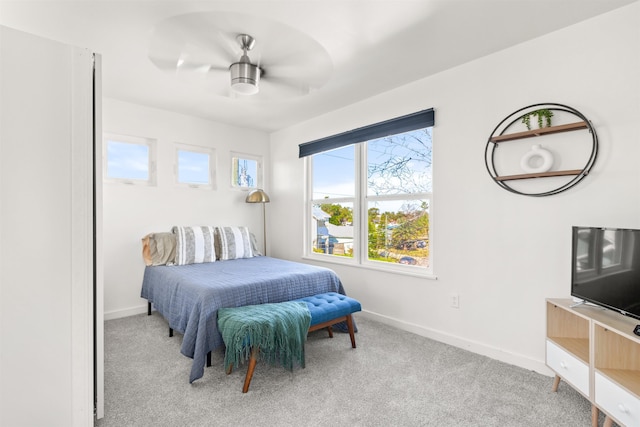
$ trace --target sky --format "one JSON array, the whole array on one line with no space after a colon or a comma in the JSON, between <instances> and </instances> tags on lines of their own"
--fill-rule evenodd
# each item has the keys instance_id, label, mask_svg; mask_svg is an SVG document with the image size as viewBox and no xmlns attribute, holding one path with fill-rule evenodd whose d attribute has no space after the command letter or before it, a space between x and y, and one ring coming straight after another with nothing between
<instances>
[{"instance_id":1,"label":"sky","mask_svg":"<svg viewBox=\"0 0 640 427\"><path fill-rule=\"evenodd\" d=\"M355 197L355 145L351 145L314 155L312 159L313 179L313 199ZM427 162L425 158L430 153L431 143L430 133L427 138L423 129L406 133L405 144L396 144L394 137L372 140L367 145L367 158L369 166L375 166L387 160L392 156L411 158L407 166L413 171L409 178L418 179L421 191L431 192L431 170L430 155ZM387 177L370 177L380 184L390 184L386 194L400 194L404 193L399 188L410 188L414 182L397 180ZM406 200L399 201L384 201L370 202L369 207L377 207L382 211L397 212ZM375 196L376 192L369 188L368 196Z\"/></svg>"},{"instance_id":2,"label":"sky","mask_svg":"<svg viewBox=\"0 0 640 427\"><path fill-rule=\"evenodd\" d=\"M205 184L209 184L210 177L209 166L210 156L206 153L200 153L192 151L182 150L178 150L178 182L182 183Z\"/></svg>"},{"instance_id":3,"label":"sky","mask_svg":"<svg viewBox=\"0 0 640 427\"><path fill-rule=\"evenodd\" d=\"M374 196L382 194L403 194L407 188L409 192L422 191L431 192L431 163L430 159L431 141L430 132L425 136L424 130L417 130L400 135L368 141L366 154L369 167L376 166L393 157L409 158L408 167L412 173L403 179L377 175L370 175L370 181L379 183L379 187L376 191L369 185L368 196ZM341 148L314 155L312 159L313 169L313 199L334 198L354 198L356 194L355 165L356 145L350 145ZM107 177L112 178L143 180L149 180L149 145L109 140L107 144ZM178 183L209 184L211 177L209 170L211 161L209 153L177 149ZM241 185L252 187L257 184L257 161L233 157L233 171L246 168L246 178ZM398 211L403 201L377 201L368 207L376 206L382 211Z\"/></svg>"},{"instance_id":4,"label":"sky","mask_svg":"<svg viewBox=\"0 0 640 427\"><path fill-rule=\"evenodd\" d=\"M149 145L137 144L108 140L107 143L107 177L112 178L124 179L149 180Z\"/></svg>"},{"instance_id":5,"label":"sky","mask_svg":"<svg viewBox=\"0 0 640 427\"><path fill-rule=\"evenodd\" d=\"M143 142L131 142L119 141L115 138L107 140L107 178L148 181L149 177L149 145ZM211 183L210 165L213 164L210 153L179 148L177 152L178 176L178 182L182 183L206 185ZM258 161L251 159L245 159L234 157L234 170L238 170L238 165L246 169L246 178L244 186L252 187L258 184Z\"/></svg>"}]
</instances>

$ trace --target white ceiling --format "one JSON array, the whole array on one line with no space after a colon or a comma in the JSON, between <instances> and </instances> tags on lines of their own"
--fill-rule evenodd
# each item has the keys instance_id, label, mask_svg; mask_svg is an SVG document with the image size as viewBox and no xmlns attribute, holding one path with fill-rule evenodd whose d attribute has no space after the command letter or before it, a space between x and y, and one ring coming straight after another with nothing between
<instances>
[{"instance_id":1,"label":"white ceiling","mask_svg":"<svg viewBox=\"0 0 640 427\"><path fill-rule=\"evenodd\" d=\"M369 97L639 0L314 0L148 1L103 1L93 0L71 1L2 1L0 5L0 24L73 45L89 48L103 56L103 94L107 97L260 130L275 131ZM278 52L296 48L296 40L290 34L300 34L302 39L311 41L330 58L330 73L325 84L303 96L285 97L264 93L249 97L233 97L211 90L216 75L202 73L186 74L160 70L149 58L149 50L155 28L170 18L192 13L244 15L247 19L227 23L239 33L263 32L256 42L278 47ZM256 22L264 22L263 28L256 28Z\"/></svg>"}]
</instances>

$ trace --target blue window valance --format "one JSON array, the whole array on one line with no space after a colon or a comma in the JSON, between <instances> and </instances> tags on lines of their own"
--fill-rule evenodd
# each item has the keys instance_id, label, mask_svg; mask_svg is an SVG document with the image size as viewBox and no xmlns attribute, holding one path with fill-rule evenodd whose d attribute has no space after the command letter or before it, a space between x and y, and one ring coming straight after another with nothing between
<instances>
[{"instance_id":1,"label":"blue window valance","mask_svg":"<svg viewBox=\"0 0 640 427\"><path fill-rule=\"evenodd\" d=\"M431 107L430 109L425 110L359 128L331 136L308 142L299 145L299 156L300 158L353 144L371 140L418 129L430 127L434 125L434 111Z\"/></svg>"}]
</instances>

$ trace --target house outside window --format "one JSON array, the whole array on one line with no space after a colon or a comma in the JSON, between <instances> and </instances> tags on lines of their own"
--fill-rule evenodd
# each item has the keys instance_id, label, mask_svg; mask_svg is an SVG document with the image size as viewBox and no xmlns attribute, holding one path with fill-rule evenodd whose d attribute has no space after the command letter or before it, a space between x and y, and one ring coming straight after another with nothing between
<instances>
[{"instance_id":1,"label":"house outside window","mask_svg":"<svg viewBox=\"0 0 640 427\"><path fill-rule=\"evenodd\" d=\"M318 257L325 260L421 274L432 273L431 257L430 214L432 206L432 140L433 110L429 110L432 119L408 126L400 126L400 132L395 133L393 128L383 130L386 135L306 155L308 173L307 180L307 229L306 255L313 258Z\"/></svg>"}]
</instances>

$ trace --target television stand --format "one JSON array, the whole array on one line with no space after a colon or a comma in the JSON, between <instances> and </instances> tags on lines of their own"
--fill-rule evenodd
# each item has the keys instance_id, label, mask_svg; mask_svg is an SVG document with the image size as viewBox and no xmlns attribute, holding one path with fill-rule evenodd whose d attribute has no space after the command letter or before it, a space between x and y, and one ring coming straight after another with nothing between
<instances>
[{"instance_id":1,"label":"television stand","mask_svg":"<svg viewBox=\"0 0 640 427\"><path fill-rule=\"evenodd\" d=\"M569 307L572 308L578 307L582 305L586 305L588 303L584 300L579 300L581 301L577 301L570 305Z\"/></svg>"},{"instance_id":2,"label":"television stand","mask_svg":"<svg viewBox=\"0 0 640 427\"><path fill-rule=\"evenodd\" d=\"M633 333L637 321L620 313L589 304L581 304L575 305L572 299L547 299L546 365L556 373L551 391L556 391L561 380L563 380L590 401L592 406L592 426L597 427L599 410L606 415L605 426L611 426L613 421L622 426L640 426L640 338Z\"/></svg>"},{"instance_id":3,"label":"television stand","mask_svg":"<svg viewBox=\"0 0 640 427\"><path fill-rule=\"evenodd\" d=\"M607 310L605 307L599 306L593 303L589 302L585 300L575 301L577 300L573 299L573 303L568 307L571 308L575 308L583 305L586 306L597 308L603 310Z\"/></svg>"}]
</instances>

